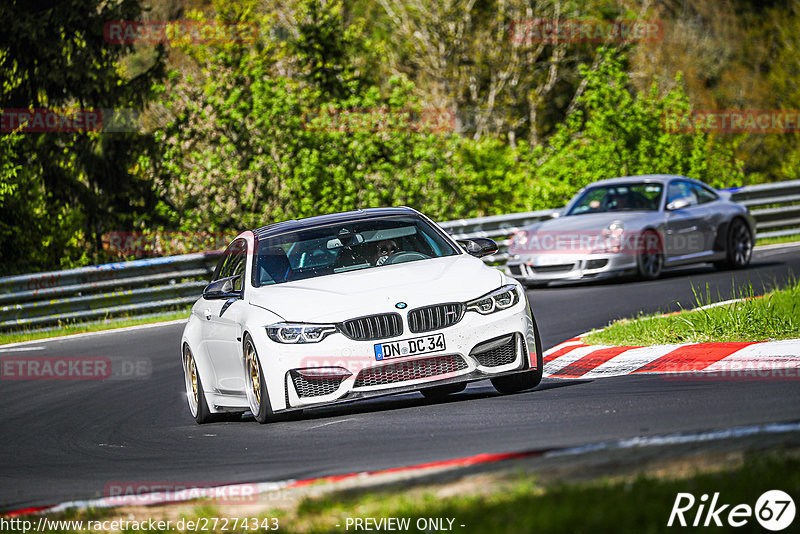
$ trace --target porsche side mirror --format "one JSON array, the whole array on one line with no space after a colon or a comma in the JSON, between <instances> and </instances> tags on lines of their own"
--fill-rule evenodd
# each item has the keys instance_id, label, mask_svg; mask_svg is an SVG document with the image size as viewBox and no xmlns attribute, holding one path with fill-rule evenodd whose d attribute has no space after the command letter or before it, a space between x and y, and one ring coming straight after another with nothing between
<instances>
[{"instance_id":1,"label":"porsche side mirror","mask_svg":"<svg viewBox=\"0 0 800 534\"><path fill-rule=\"evenodd\" d=\"M233 276L224 278L212 282L203 289L203 298L208 300L221 299L242 298L242 290L235 290L236 282L242 278L242 275Z\"/></svg>"},{"instance_id":2,"label":"porsche side mirror","mask_svg":"<svg viewBox=\"0 0 800 534\"><path fill-rule=\"evenodd\" d=\"M496 253L498 250L498 245L492 239L484 238L472 238L470 239L465 239L456 241L464 248L464 250L469 254L478 258L490 255Z\"/></svg>"},{"instance_id":3,"label":"porsche side mirror","mask_svg":"<svg viewBox=\"0 0 800 534\"><path fill-rule=\"evenodd\" d=\"M666 209L669 211L673 211L682 209L688 207L691 203L685 198L679 198L667 204Z\"/></svg>"}]
</instances>

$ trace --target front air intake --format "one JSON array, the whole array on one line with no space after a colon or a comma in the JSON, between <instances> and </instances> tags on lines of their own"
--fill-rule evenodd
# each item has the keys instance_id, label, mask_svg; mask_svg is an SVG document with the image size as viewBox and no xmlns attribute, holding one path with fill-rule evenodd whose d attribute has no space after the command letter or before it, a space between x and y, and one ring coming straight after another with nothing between
<instances>
[{"instance_id":1,"label":"front air intake","mask_svg":"<svg viewBox=\"0 0 800 534\"><path fill-rule=\"evenodd\" d=\"M457 323L463 318L465 311L465 307L463 303L448 303L446 304L440 304L418 308L409 311L408 316L409 329L414 333L422 333L442 329L453 325Z\"/></svg>"},{"instance_id":2,"label":"front air intake","mask_svg":"<svg viewBox=\"0 0 800 534\"><path fill-rule=\"evenodd\" d=\"M352 319L345 321L339 325L340 331L348 338L362 341L384 339L398 336L403 333L402 318L398 313L389 313L366 316Z\"/></svg>"}]
</instances>

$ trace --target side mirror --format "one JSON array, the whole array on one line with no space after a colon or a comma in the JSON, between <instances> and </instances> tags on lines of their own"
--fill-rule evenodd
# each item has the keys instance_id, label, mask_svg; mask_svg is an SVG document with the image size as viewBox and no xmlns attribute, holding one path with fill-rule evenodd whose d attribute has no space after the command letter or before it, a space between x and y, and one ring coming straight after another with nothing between
<instances>
[{"instance_id":1,"label":"side mirror","mask_svg":"<svg viewBox=\"0 0 800 534\"><path fill-rule=\"evenodd\" d=\"M490 255L496 253L498 250L498 245L492 239L484 238L472 238L470 239L465 239L456 241L464 248L464 250L469 254L478 258Z\"/></svg>"},{"instance_id":2,"label":"side mirror","mask_svg":"<svg viewBox=\"0 0 800 534\"><path fill-rule=\"evenodd\" d=\"M203 289L203 298L208 300L221 299L242 298L242 290L235 290L236 282L242 278L242 275L233 276L224 278L212 282Z\"/></svg>"},{"instance_id":3,"label":"side mirror","mask_svg":"<svg viewBox=\"0 0 800 534\"><path fill-rule=\"evenodd\" d=\"M685 198L679 198L667 204L666 209L669 211L673 211L682 209L688 207L691 203Z\"/></svg>"}]
</instances>

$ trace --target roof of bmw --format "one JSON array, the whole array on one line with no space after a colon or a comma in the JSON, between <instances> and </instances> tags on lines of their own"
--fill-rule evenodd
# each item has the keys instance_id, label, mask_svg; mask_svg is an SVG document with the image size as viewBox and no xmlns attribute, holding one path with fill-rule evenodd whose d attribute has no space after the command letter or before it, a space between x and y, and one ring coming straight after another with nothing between
<instances>
[{"instance_id":1,"label":"roof of bmw","mask_svg":"<svg viewBox=\"0 0 800 534\"><path fill-rule=\"evenodd\" d=\"M417 212L411 208L405 207L391 207L387 208L370 208L338 213L315 216L301 219L284 221L261 227L253 231L257 239L268 237L289 232L297 231L333 223L343 223L357 221L384 216L417 214Z\"/></svg>"}]
</instances>

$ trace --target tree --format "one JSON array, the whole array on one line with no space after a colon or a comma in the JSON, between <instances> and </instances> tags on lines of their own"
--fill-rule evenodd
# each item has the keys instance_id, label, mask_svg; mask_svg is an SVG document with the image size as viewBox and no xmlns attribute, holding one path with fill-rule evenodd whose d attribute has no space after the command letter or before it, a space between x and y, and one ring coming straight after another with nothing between
<instances>
[{"instance_id":1,"label":"tree","mask_svg":"<svg viewBox=\"0 0 800 534\"><path fill-rule=\"evenodd\" d=\"M37 198L36 205L50 217L51 223L40 227L40 236L26 246L43 252L34 266L27 262L24 268L57 268L102 259L102 233L112 229L120 229L151 218L158 201L150 185L133 172L139 156L152 146L152 137L132 130L112 133L91 131L24 133L13 141L14 151L8 153L12 166L23 167L24 173L4 174L4 184L14 183L14 202L5 203L3 218L13 228L23 228L30 214L20 200L27 195ZM3 83L0 87L0 109L60 109L141 110L150 98L153 81L163 74L163 49L159 46L151 52L144 68L136 72L125 72L123 61L134 53L133 46L112 44L104 39L104 24L109 21L138 19L142 13L138 1L67 0L34 2L9 0L0 4L0 17L4 22L4 30L0 35L0 67ZM23 264L13 263L15 241L6 235L0 242L1 269L6 274L23 268Z\"/></svg>"},{"instance_id":2,"label":"tree","mask_svg":"<svg viewBox=\"0 0 800 534\"><path fill-rule=\"evenodd\" d=\"M379 0L389 18L397 45L389 50L393 70L410 76L425 93L419 96L430 105L452 109L459 115L462 133L478 140L485 136L498 136L514 145L518 138L534 144L544 141L573 106L582 89L578 68L581 63L593 64L598 44L582 42L578 39L549 40L536 33L536 21L570 23L578 20L632 18L623 8L609 6L607 2L560 0L529 1L525 0L445 0L434 2L423 0Z\"/></svg>"},{"instance_id":3,"label":"tree","mask_svg":"<svg viewBox=\"0 0 800 534\"><path fill-rule=\"evenodd\" d=\"M275 41L277 21L269 14L248 14L261 28L259 41L226 46L206 45L185 48L195 68L173 73L163 90L169 121L159 134L164 156L152 161L151 172L164 196L169 199L184 230L234 231L280 220L367 207L405 205L416 207L437 218L476 216L522 208L511 201L517 184L503 179L514 163L513 150L493 140L475 142L453 134L453 116L424 109L415 97L415 85L403 75L396 75L380 86L358 73L350 54L364 48L358 23L346 23L339 3L309 0L298 8L298 22L288 41ZM325 50L326 59L311 60L312 52ZM320 73L319 65L339 66Z\"/></svg>"},{"instance_id":4,"label":"tree","mask_svg":"<svg viewBox=\"0 0 800 534\"><path fill-rule=\"evenodd\" d=\"M740 164L729 147L720 143L713 135L683 128L681 122L692 112L689 100L683 91L680 77L676 78L673 89L661 95L655 83L648 92L638 94L632 86L621 57L612 48L599 51L602 58L596 70L580 69L586 80L586 90L578 101L578 107L557 130L546 146L535 146L528 156L535 179L531 192L532 203L544 207L562 205L581 187L600 179L639 174L681 174L704 181L716 187L740 186L744 179Z\"/></svg>"}]
</instances>

